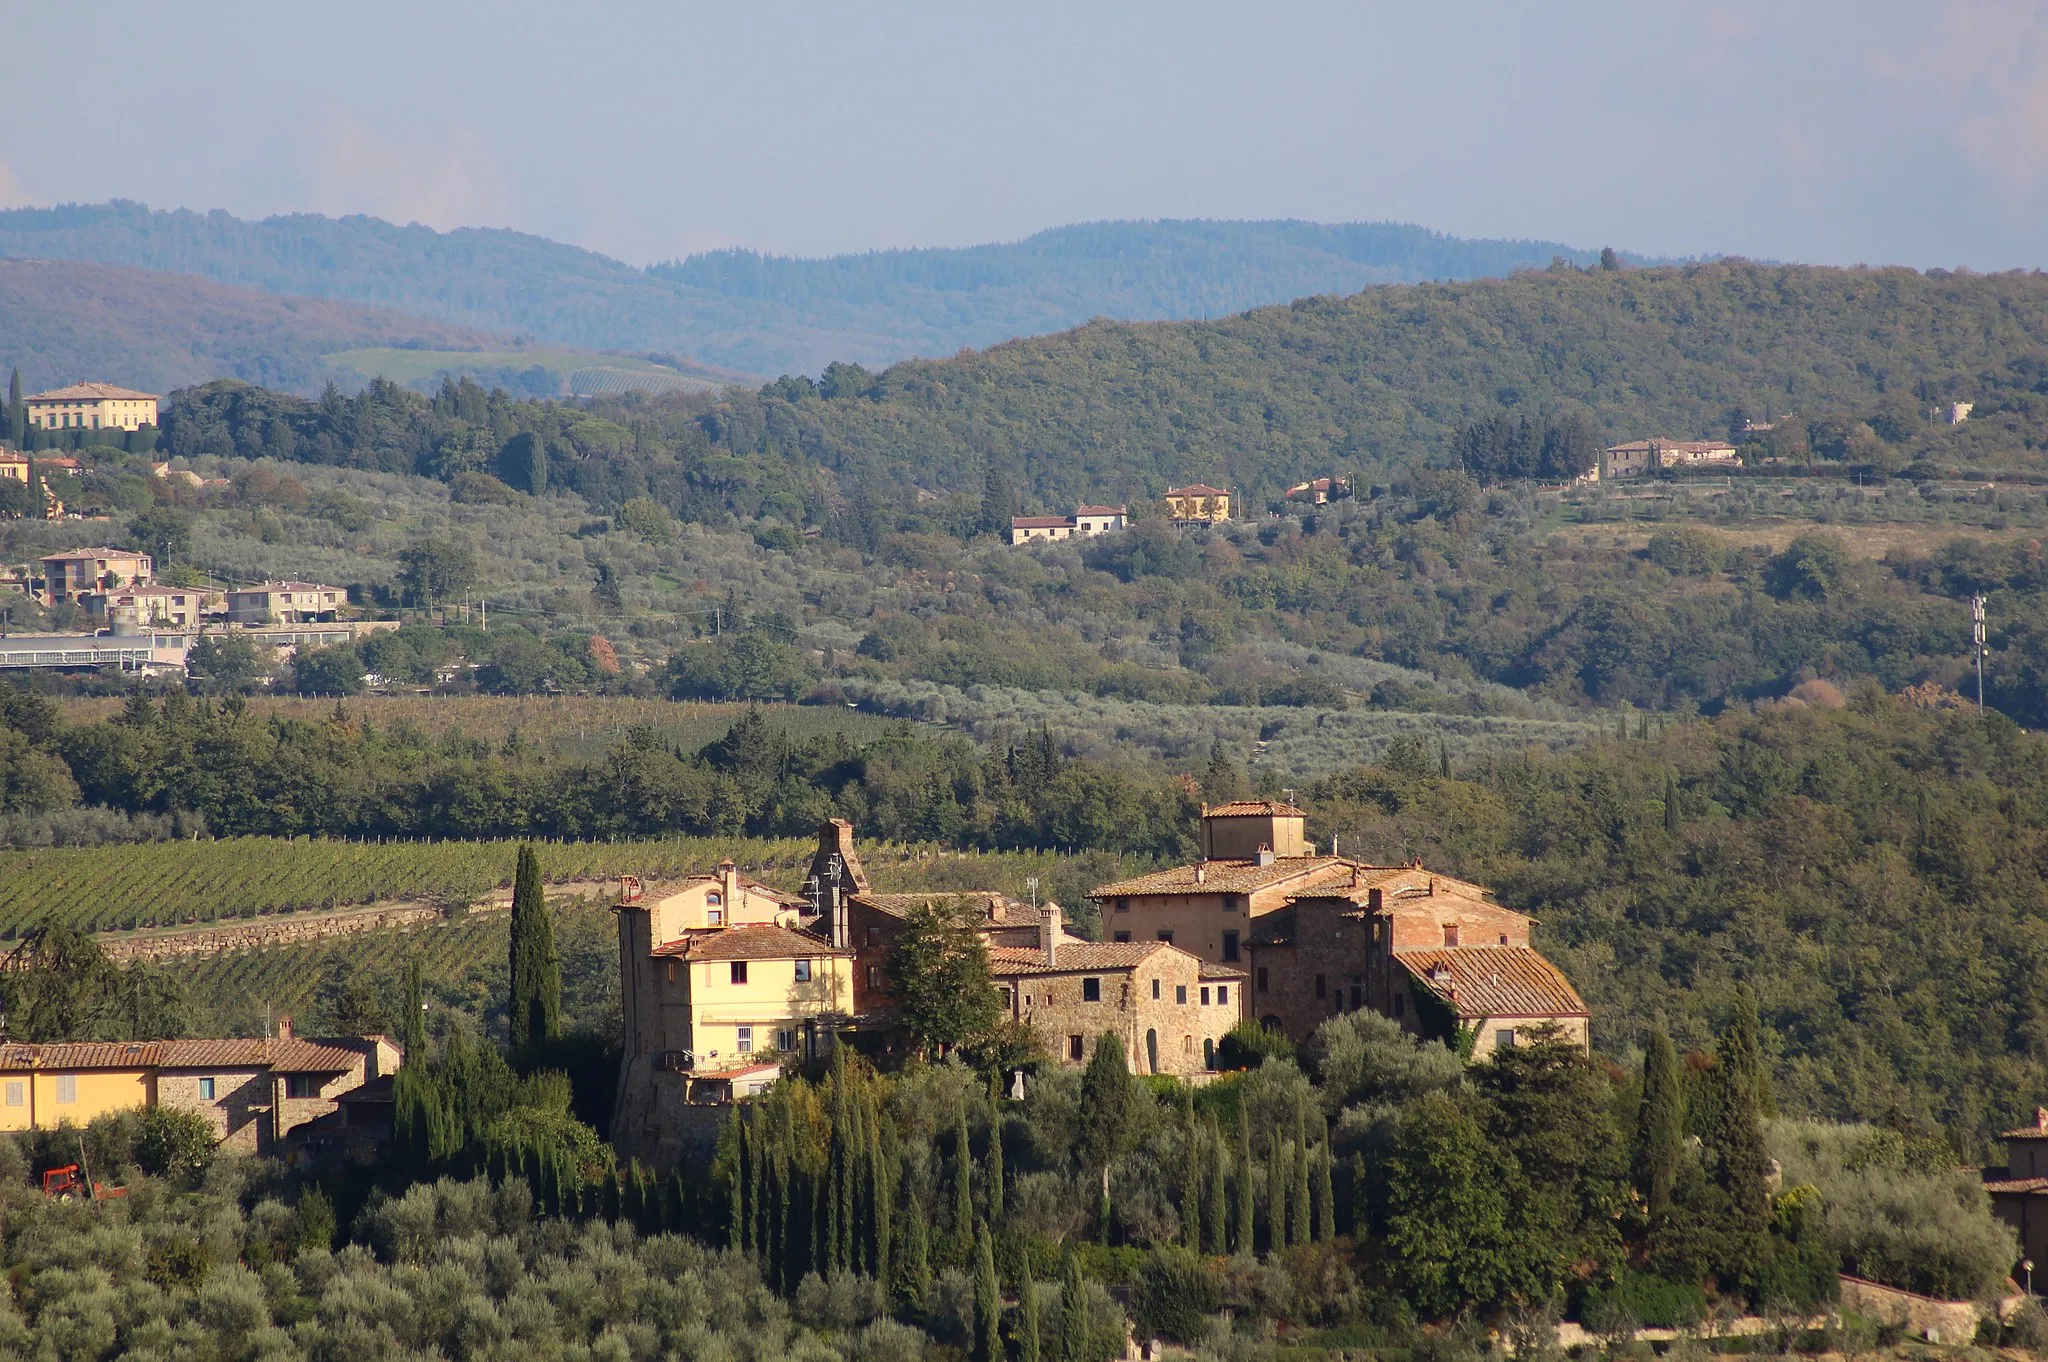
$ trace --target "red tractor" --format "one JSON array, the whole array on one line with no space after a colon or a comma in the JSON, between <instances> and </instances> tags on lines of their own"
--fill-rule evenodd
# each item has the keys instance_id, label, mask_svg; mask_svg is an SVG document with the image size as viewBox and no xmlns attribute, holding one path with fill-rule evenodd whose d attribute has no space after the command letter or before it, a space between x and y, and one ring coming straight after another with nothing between
<instances>
[{"instance_id":1,"label":"red tractor","mask_svg":"<svg viewBox=\"0 0 2048 1362\"><path fill-rule=\"evenodd\" d=\"M42 1189L46 1196L61 1199L83 1196L94 1200L126 1197L128 1188L123 1187L110 1187L102 1183L94 1182L81 1175L79 1164L71 1164L50 1169L43 1174Z\"/></svg>"}]
</instances>

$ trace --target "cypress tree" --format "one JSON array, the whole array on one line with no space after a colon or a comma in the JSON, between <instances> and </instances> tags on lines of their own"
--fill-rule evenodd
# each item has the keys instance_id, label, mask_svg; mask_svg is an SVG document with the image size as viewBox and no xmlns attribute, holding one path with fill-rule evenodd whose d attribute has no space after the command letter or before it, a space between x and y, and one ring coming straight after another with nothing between
<instances>
[{"instance_id":1,"label":"cypress tree","mask_svg":"<svg viewBox=\"0 0 2048 1362\"><path fill-rule=\"evenodd\" d=\"M1089 1354L1089 1327L1081 1273L1078 1257L1069 1246L1063 1265L1061 1334L1059 1353L1060 1362L1084 1362Z\"/></svg>"},{"instance_id":2,"label":"cypress tree","mask_svg":"<svg viewBox=\"0 0 2048 1362\"><path fill-rule=\"evenodd\" d=\"M1031 1277L1028 1252L1025 1256L1019 1287L1019 1315L1016 1332L1018 1347L1017 1362L1040 1362L1040 1333L1034 1282Z\"/></svg>"},{"instance_id":3,"label":"cypress tree","mask_svg":"<svg viewBox=\"0 0 2048 1362\"><path fill-rule=\"evenodd\" d=\"M20 373L17 367L13 369L9 385L7 415L9 436L16 449L26 451L27 433L26 410Z\"/></svg>"},{"instance_id":4,"label":"cypress tree","mask_svg":"<svg viewBox=\"0 0 2048 1362\"><path fill-rule=\"evenodd\" d=\"M744 1118L734 1119L735 1133L735 1163L731 1179L730 1214L728 1239L731 1246L743 1253L753 1252L751 1209L749 1205L751 1151L748 1123Z\"/></svg>"},{"instance_id":5,"label":"cypress tree","mask_svg":"<svg viewBox=\"0 0 2048 1362\"><path fill-rule=\"evenodd\" d=\"M1675 838L1680 834L1680 824L1678 802L1678 785L1675 773L1667 773L1664 800L1664 827L1667 835Z\"/></svg>"},{"instance_id":6,"label":"cypress tree","mask_svg":"<svg viewBox=\"0 0 2048 1362\"><path fill-rule=\"evenodd\" d=\"M1209 1125L1209 1145L1210 1169L1207 1181L1207 1206L1203 1219L1209 1252L1220 1255L1229 1253L1229 1213L1228 1184L1229 1162L1228 1148L1213 1120Z\"/></svg>"},{"instance_id":7,"label":"cypress tree","mask_svg":"<svg viewBox=\"0 0 2048 1362\"><path fill-rule=\"evenodd\" d=\"M1184 1245L1192 1251L1199 1252L1202 1246L1203 1160L1195 1125L1190 1123L1184 1127L1184 1143L1182 1159L1179 1203Z\"/></svg>"},{"instance_id":8,"label":"cypress tree","mask_svg":"<svg viewBox=\"0 0 2048 1362\"><path fill-rule=\"evenodd\" d=\"M1634 1181L1653 1219L1669 1212L1685 1134L1680 1072L1676 1050L1667 1032L1660 1026L1652 1031L1643 1069L1643 1087L1635 1133Z\"/></svg>"},{"instance_id":9,"label":"cypress tree","mask_svg":"<svg viewBox=\"0 0 2048 1362\"><path fill-rule=\"evenodd\" d=\"M1288 1182L1285 1157L1286 1145L1276 1130L1270 1138L1267 1178L1267 1243L1269 1253L1278 1253L1286 1247L1288 1222L1287 1204Z\"/></svg>"},{"instance_id":10,"label":"cypress tree","mask_svg":"<svg viewBox=\"0 0 2048 1362\"><path fill-rule=\"evenodd\" d=\"M1235 1252L1247 1254L1255 1252L1254 1236L1255 1232L1254 1191L1248 1115L1240 1100L1238 1116L1238 1147L1237 1156Z\"/></svg>"},{"instance_id":11,"label":"cypress tree","mask_svg":"<svg viewBox=\"0 0 2048 1362\"><path fill-rule=\"evenodd\" d=\"M904 1201L901 1233L896 1237L900 1246L892 1281L892 1289L902 1312L913 1319L922 1316L932 1279L924 1210L913 1195Z\"/></svg>"},{"instance_id":12,"label":"cypress tree","mask_svg":"<svg viewBox=\"0 0 2048 1362\"><path fill-rule=\"evenodd\" d=\"M1318 1242L1326 1242L1336 1236L1336 1208L1333 1173L1333 1156L1328 1122L1326 1117L1323 1122L1322 1140L1318 1148L1316 1194L1318 1214L1315 1236Z\"/></svg>"},{"instance_id":13,"label":"cypress tree","mask_svg":"<svg viewBox=\"0 0 2048 1362\"><path fill-rule=\"evenodd\" d=\"M1767 1066L1762 1053L1759 1021L1754 993L1745 984L1736 990L1733 1020L1717 1047L1717 1054L1731 1085L1746 1088L1753 1110L1762 1118L1776 1117L1777 1112Z\"/></svg>"},{"instance_id":14,"label":"cypress tree","mask_svg":"<svg viewBox=\"0 0 2048 1362\"><path fill-rule=\"evenodd\" d=\"M408 959L405 990L405 1015L402 1025L402 1040L407 1058L416 1063L425 1063L427 1049L423 971L420 960L414 955Z\"/></svg>"},{"instance_id":15,"label":"cypress tree","mask_svg":"<svg viewBox=\"0 0 2048 1362\"><path fill-rule=\"evenodd\" d=\"M833 1092L827 1174L830 1182L826 1212L830 1273L852 1270L849 1251L852 1240L853 1203L851 1169L852 1133L843 1050L835 1048L832 1081Z\"/></svg>"},{"instance_id":16,"label":"cypress tree","mask_svg":"<svg viewBox=\"0 0 2048 1362\"><path fill-rule=\"evenodd\" d=\"M1296 1136L1289 1153L1293 1177L1289 1201L1289 1241L1291 1247L1307 1243L1311 1237L1311 1208L1309 1204L1311 1188L1305 1104L1297 1103Z\"/></svg>"},{"instance_id":17,"label":"cypress tree","mask_svg":"<svg viewBox=\"0 0 2048 1362\"><path fill-rule=\"evenodd\" d=\"M999 1106L991 1110L988 1154L985 1171L985 1196L990 1225L1000 1224L1005 1208L1005 1172L1002 1133L1002 1113Z\"/></svg>"},{"instance_id":18,"label":"cypress tree","mask_svg":"<svg viewBox=\"0 0 2048 1362\"><path fill-rule=\"evenodd\" d=\"M1719 1274L1738 1274L1755 1262L1772 1213L1767 1181L1771 1163L1764 1143L1754 1086L1724 1060L1714 1071L1722 1089L1704 1147L1708 1172L1714 1191L1711 1220L1705 1237L1710 1248L1710 1266Z\"/></svg>"},{"instance_id":19,"label":"cypress tree","mask_svg":"<svg viewBox=\"0 0 2048 1362\"><path fill-rule=\"evenodd\" d=\"M1000 1332L1001 1304L992 1244L987 1226L984 1222L976 1228L976 1271L974 1291L975 1325L973 1362L1005 1362Z\"/></svg>"},{"instance_id":20,"label":"cypress tree","mask_svg":"<svg viewBox=\"0 0 2048 1362\"><path fill-rule=\"evenodd\" d=\"M965 1106L959 1112L956 1134L954 1200L954 1234L959 1259L964 1260L971 1251L974 1221L971 1179L971 1151Z\"/></svg>"},{"instance_id":21,"label":"cypress tree","mask_svg":"<svg viewBox=\"0 0 2048 1362\"><path fill-rule=\"evenodd\" d=\"M519 848L510 926L510 966L511 992L509 1010L511 1041L515 1050L551 1043L560 1035L560 966L554 942L550 912L546 903L537 856L531 844Z\"/></svg>"},{"instance_id":22,"label":"cypress tree","mask_svg":"<svg viewBox=\"0 0 2048 1362\"><path fill-rule=\"evenodd\" d=\"M870 1162L873 1191L871 1202L874 1234L873 1259L875 1275L879 1278L885 1274L891 1258L891 1241L895 1225L894 1205L895 1189L892 1167L894 1162L890 1149L893 1142L885 1142L880 1109L878 1104L873 1110L870 1124Z\"/></svg>"}]
</instances>

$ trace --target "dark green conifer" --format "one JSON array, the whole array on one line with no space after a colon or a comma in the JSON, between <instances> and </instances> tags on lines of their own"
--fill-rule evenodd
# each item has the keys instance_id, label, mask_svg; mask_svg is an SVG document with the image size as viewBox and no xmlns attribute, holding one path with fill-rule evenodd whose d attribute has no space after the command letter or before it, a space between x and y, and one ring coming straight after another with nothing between
<instances>
[{"instance_id":1,"label":"dark green conifer","mask_svg":"<svg viewBox=\"0 0 2048 1362\"><path fill-rule=\"evenodd\" d=\"M1311 1176L1307 1139L1306 1104L1297 1103L1296 1135L1288 1154L1292 1176L1289 1199L1289 1245L1296 1246L1309 1242L1312 1233L1310 1200L1311 1190Z\"/></svg>"},{"instance_id":2,"label":"dark green conifer","mask_svg":"<svg viewBox=\"0 0 2048 1362\"><path fill-rule=\"evenodd\" d=\"M891 1285L893 1293L903 1314L912 1319L921 1318L932 1279L924 1208L912 1195L904 1200L901 1231L896 1237L899 1248Z\"/></svg>"},{"instance_id":3,"label":"dark green conifer","mask_svg":"<svg viewBox=\"0 0 2048 1362\"><path fill-rule=\"evenodd\" d=\"M974 1362L1005 1362L1000 1330L1001 1303L992 1244L987 1225L983 1223L977 1227L975 1249L976 1272L974 1290L975 1328L973 1352Z\"/></svg>"},{"instance_id":4,"label":"dark green conifer","mask_svg":"<svg viewBox=\"0 0 2048 1362\"><path fill-rule=\"evenodd\" d=\"M523 845L519 848L510 924L510 991L509 1016L511 1042L515 1050L549 1044L559 1037L561 987L560 968L537 855L531 845Z\"/></svg>"},{"instance_id":5,"label":"dark green conifer","mask_svg":"<svg viewBox=\"0 0 2048 1362\"><path fill-rule=\"evenodd\" d=\"M992 1226L1001 1224L1005 1208L1005 1174L1002 1132L1002 1114L1000 1106L991 1109L988 1157L986 1161L984 1194L987 1204L988 1220Z\"/></svg>"},{"instance_id":6,"label":"dark green conifer","mask_svg":"<svg viewBox=\"0 0 2048 1362\"><path fill-rule=\"evenodd\" d=\"M1267 1243L1269 1252L1278 1253L1288 1245L1288 1172L1286 1164L1286 1145L1276 1129L1270 1137L1267 1177Z\"/></svg>"},{"instance_id":7,"label":"dark green conifer","mask_svg":"<svg viewBox=\"0 0 2048 1362\"><path fill-rule=\"evenodd\" d=\"M1229 1253L1229 1150L1213 1119L1208 1123L1209 1173L1206 1182L1207 1203L1203 1219L1203 1226L1209 1252L1220 1255Z\"/></svg>"},{"instance_id":8,"label":"dark green conifer","mask_svg":"<svg viewBox=\"0 0 2048 1362\"><path fill-rule=\"evenodd\" d=\"M971 1250L974 1221L971 1176L972 1161L967 1117L964 1105L959 1112L955 1138L954 1217L954 1235L957 1247L956 1261L964 1261Z\"/></svg>"},{"instance_id":9,"label":"dark green conifer","mask_svg":"<svg viewBox=\"0 0 2048 1362\"><path fill-rule=\"evenodd\" d=\"M1332 1149L1328 1121L1324 1118L1322 1128L1322 1138L1318 1147L1316 1196L1317 1214L1315 1237L1318 1242L1326 1242L1336 1236L1336 1206L1334 1189Z\"/></svg>"},{"instance_id":10,"label":"dark green conifer","mask_svg":"<svg viewBox=\"0 0 2048 1362\"><path fill-rule=\"evenodd\" d=\"M1017 1362L1040 1362L1041 1344L1035 1285L1031 1277L1028 1253L1024 1259L1019 1286L1019 1312L1016 1331L1017 1347Z\"/></svg>"},{"instance_id":11,"label":"dark green conifer","mask_svg":"<svg viewBox=\"0 0 2048 1362\"><path fill-rule=\"evenodd\" d=\"M1668 773L1665 788L1663 816L1665 832L1672 837L1678 837L1680 830L1680 823L1678 799L1678 783L1675 773Z\"/></svg>"},{"instance_id":12,"label":"dark green conifer","mask_svg":"<svg viewBox=\"0 0 2048 1362\"><path fill-rule=\"evenodd\" d=\"M1063 1260L1061 1331L1059 1351L1060 1362L1085 1362L1090 1353L1087 1307L1078 1255L1069 1247Z\"/></svg>"},{"instance_id":13,"label":"dark green conifer","mask_svg":"<svg viewBox=\"0 0 2048 1362\"><path fill-rule=\"evenodd\" d=\"M1236 1224L1233 1251L1246 1254L1255 1253L1255 1223L1253 1170L1248 1115L1241 1100L1238 1112L1238 1145L1236 1163Z\"/></svg>"},{"instance_id":14,"label":"dark green conifer","mask_svg":"<svg viewBox=\"0 0 2048 1362\"><path fill-rule=\"evenodd\" d=\"M1635 1135L1634 1180L1652 1219L1668 1212L1683 1146L1685 1127L1680 1074L1676 1049L1662 1026L1653 1029L1644 1061L1642 1095L1639 1107Z\"/></svg>"}]
</instances>

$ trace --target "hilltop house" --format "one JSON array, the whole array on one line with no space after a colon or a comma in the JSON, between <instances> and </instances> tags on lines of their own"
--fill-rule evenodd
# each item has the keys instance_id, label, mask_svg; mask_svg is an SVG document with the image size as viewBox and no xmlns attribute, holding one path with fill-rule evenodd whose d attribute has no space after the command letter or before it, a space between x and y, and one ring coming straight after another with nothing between
<instances>
[{"instance_id":1,"label":"hilltop house","mask_svg":"<svg viewBox=\"0 0 2048 1362\"><path fill-rule=\"evenodd\" d=\"M664 1169L674 1167L709 1129L708 1112L736 1098L764 1091L776 1078L783 1055L817 1056L835 1042L838 1031L853 1023L852 959L843 913L805 922L802 901L750 879L726 861L714 875L694 876L660 888L643 887L632 876L622 879L617 914L625 1034L612 1136L622 1153Z\"/></svg>"},{"instance_id":2,"label":"hilltop house","mask_svg":"<svg viewBox=\"0 0 2048 1362\"><path fill-rule=\"evenodd\" d=\"M1232 495L1230 491L1198 483L1186 486L1168 489L1164 495L1168 518L1177 525L1223 522L1231 519Z\"/></svg>"},{"instance_id":3,"label":"hilltop house","mask_svg":"<svg viewBox=\"0 0 2048 1362\"><path fill-rule=\"evenodd\" d=\"M311 1039L296 1038L286 1017L276 1038L34 1044L0 1043L0 1131L45 1130L67 1124L82 1127L98 1116L123 1110L156 1106L200 1112L213 1124L220 1146L253 1153L272 1154L300 1127L336 1111L338 1099L367 1082L395 1073L403 1054L387 1036Z\"/></svg>"},{"instance_id":4,"label":"hilltop house","mask_svg":"<svg viewBox=\"0 0 2048 1362\"><path fill-rule=\"evenodd\" d=\"M221 593L198 589L150 584L118 588L84 595L77 598L96 625L120 628L124 626L187 629L199 629L204 615L217 612L225 607Z\"/></svg>"},{"instance_id":5,"label":"hilltop house","mask_svg":"<svg viewBox=\"0 0 2048 1362\"><path fill-rule=\"evenodd\" d=\"M158 396L99 382L85 382L30 395L25 399L29 426L45 430L76 429L119 429L130 432L145 424L155 426L158 418Z\"/></svg>"},{"instance_id":6,"label":"hilltop house","mask_svg":"<svg viewBox=\"0 0 2048 1362\"><path fill-rule=\"evenodd\" d=\"M1681 441L1650 439L1620 444L1606 448L1597 470L1607 479L1635 477L1654 470L1740 464L1740 456L1735 446L1725 441Z\"/></svg>"},{"instance_id":7,"label":"hilltop house","mask_svg":"<svg viewBox=\"0 0 2048 1362\"><path fill-rule=\"evenodd\" d=\"M1300 501L1319 506L1350 495L1350 480L1340 477L1322 476L1288 487L1284 494L1285 500Z\"/></svg>"},{"instance_id":8,"label":"hilltop house","mask_svg":"<svg viewBox=\"0 0 2048 1362\"><path fill-rule=\"evenodd\" d=\"M279 623L292 624L334 621L348 602L346 588L296 581L282 581L229 590L226 594L227 611L231 622L248 625Z\"/></svg>"},{"instance_id":9,"label":"hilltop house","mask_svg":"<svg viewBox=\"0 0 2048 1362\"><path fill-rule=\"evenodd\" d=\"M1056 540L1074 537L1085 537L1122 530L1128 526L1127 508L1084 504L1077 506L1072 516L1021 516L1011 518L1011 544L1020 544L1039 539Z\"/></svg>"},{"instance_id":10,"label":"hilltop house","mask_svg":"<svg viewBox=\"0 0 2048 1362\"><path fill-rule=\"evenodd\" d=\"M1988 1171L1984 1189L1989 1194L1994 1212L2014 1228L2019 1238L2022 1258L2037 1262L2048 1261L2048 1108L2036 1107L2034 1123L2003 1132L2001 1138L2006 1144L2006 1164L2001 1178Z\"/></svg>"}]
</instances>

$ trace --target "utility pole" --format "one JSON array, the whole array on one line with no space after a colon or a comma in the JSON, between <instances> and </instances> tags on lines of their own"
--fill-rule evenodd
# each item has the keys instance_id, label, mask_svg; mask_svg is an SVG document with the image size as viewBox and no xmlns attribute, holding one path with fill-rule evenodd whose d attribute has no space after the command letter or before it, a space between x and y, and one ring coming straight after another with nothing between
<instances>
[{"instance_id":1,"label":"utility pole","mask_svg":"<svg viewBox=\"0 0 2048 1362\"><path fill-rule=\"evenodd\" d=\"M1981 717L1984 709L1984 682L1983 678L1984 660L1989 651L1987 647L1986 612L1987 598L1979 594L1972 597L1973 640L1977 685L1977 706Z\"/></svg>"}]
</instances>

